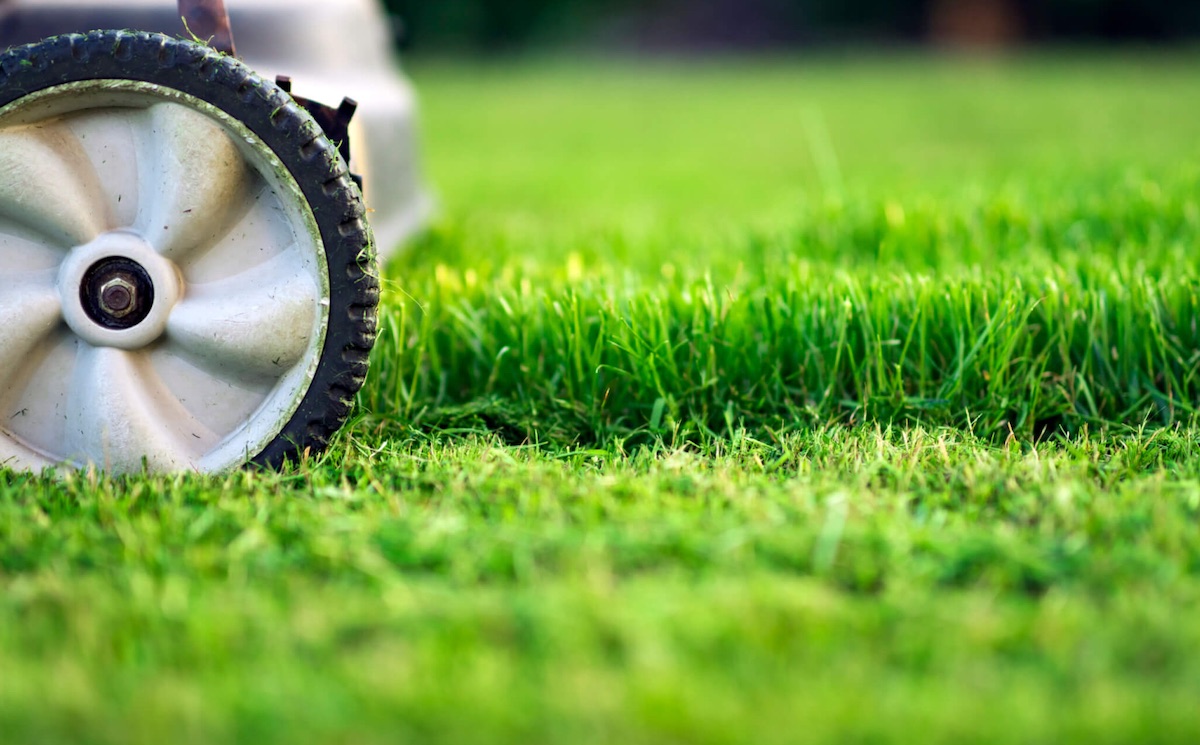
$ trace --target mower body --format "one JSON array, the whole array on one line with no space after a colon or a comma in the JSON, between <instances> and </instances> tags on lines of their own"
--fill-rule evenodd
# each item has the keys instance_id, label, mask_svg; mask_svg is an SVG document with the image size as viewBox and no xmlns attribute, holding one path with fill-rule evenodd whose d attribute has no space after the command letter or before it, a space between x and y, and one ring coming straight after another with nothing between
<instances>
[{"instance_id":1,"label":"mower body","mask_svg":"<svg viewBox=\"0 0 1200 745\"><path fill-rule=\"evenodd\" d=\"M336 107L345 96L358 102L357 113L351 125L351 169L364 177L363 191L380 256L386 258L428 219L431 204L421 182L417 149L415 95L394 58L392 26L376 0L227 0L240 58L267 80L282 74L291 78L294 94ZM151 31L184 38L191 36L180 17L174 0L0 0L0 48L29 43L61 34L111 28Z\"/></svg>"}]
</instances>

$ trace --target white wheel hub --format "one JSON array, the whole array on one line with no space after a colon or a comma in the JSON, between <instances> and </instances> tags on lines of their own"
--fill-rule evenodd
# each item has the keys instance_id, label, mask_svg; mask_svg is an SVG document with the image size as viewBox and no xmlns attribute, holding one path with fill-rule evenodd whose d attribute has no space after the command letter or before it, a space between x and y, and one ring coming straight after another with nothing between
<instances>
[{"instance_id":1,"label":"white wheel hub","mask_svg":"<svg viewBox=\"0 0 1200 745\"><path fill-rule=\"evenodd\" d=\"M224 113L182 93L137 82L108 80L69 84L28 96L0 111L0 463L25 469L93 463L112 471L173 470L221 471L241 464L268 445L297 411L321 358L328 321L328 277L321 240L309 205L281 162L253 133Z\"/></svg>"},{"instance_id":2,"label":"white wheel hub","mask_svg":"<svg viewBox=\"0 0 1200 745\"><path fill-rule=\"evenodd\" d=\"M143 348L158 340L166 330L169 317L180 297L181 281L179 272L175 265L153 250L144 238L131 230L118 230L103 234L88 244L74 248L59 269L57 284L64 319L71 330L82 340L93 346L135 350Z\"/></svg>"}]
</instances>

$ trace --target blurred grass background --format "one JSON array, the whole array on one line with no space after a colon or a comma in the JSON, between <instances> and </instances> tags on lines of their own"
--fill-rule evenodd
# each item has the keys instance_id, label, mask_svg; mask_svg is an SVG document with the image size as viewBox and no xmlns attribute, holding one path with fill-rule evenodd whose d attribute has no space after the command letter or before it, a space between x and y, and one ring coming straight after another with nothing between
<instances>
[{"instance_id":1,"label":"blurred grass background","mask_svg":"<svg viewBox=\"0 0 1200 745\"><path fill-rule=\"evenodd\" d=\"M785 46L811 48L850 44L897 45L926 41L954 45L1000 45L1027 42L1087 43L1108 42L1156 43L1194 38L1200 31L1200 10L1194 4L1169 0L438 0L387 0L388 8L403 20L403 37L417 49L450 48L484 51L516 50L533 46L591 45L609 49L672 50L757 49Z\"/></svg>"},{"instance_id":2,"label":"blurred grass background","mask_svg":"<svg viewBox=\"0 0 1200 745\"><path fill-rule=\"evenodd\" d=\"M990 199L1002 196L1030 202L1066 196L1083 184L1188 170L1200 149L1186 101L1200 93L1192 55L1182 52L1074 55L1054 52L1011 58L876 54L737 59L725 57L678 60L580 58L566 55L496 63L417 58L410 66L422 93L425 158L433 183L455 218L537 219L538 225L650 221L745 227L795 223L798 212L853 200Z\"/></svg>"}]
</instances>

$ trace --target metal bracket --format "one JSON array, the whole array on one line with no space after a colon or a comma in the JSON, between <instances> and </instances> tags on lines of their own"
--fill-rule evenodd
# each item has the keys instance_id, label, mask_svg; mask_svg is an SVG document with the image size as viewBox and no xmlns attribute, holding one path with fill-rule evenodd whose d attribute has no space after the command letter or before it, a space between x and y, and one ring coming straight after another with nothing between
<instances>
[{"instance_id":1,"label":"metal bracket","mask_svg":"<svg viewBox=\"0 0 1200 745\"><path fill-rule=\"evenodd\" d=\"M178 0L179 12L189 32L198 38L205 41L218 51L236 57L236 52L229 17L223 0Z\"/></svg>"},{"instance_id":2,"label":"metal bracket","mask_svg":"<svg viewBox=\"0 0 1200 745\"><path fill-rule=\"evenodd\" d=\"M292 93L292 78L280 74L276 79L277 86L290 95L295 101L309 112L325 133L328 139L337 147L345 162L349 165L351 161L350 124L358 108L358 102L349 98L344 98L339 107L334 108ZM361 190L364 181L360 175L351 172L350 176Z\"/></svg>"}]
</instances>

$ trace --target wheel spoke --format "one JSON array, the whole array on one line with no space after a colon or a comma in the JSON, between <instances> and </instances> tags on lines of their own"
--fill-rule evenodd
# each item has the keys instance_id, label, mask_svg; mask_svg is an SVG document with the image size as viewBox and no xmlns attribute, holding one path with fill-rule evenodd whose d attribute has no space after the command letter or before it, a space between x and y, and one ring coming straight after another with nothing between
<instances>
[{"instance_id":1,"label":"wheel spoke","mask_svg":"<svg viewBox=\"0 0 1200 745\"><path fill-rule=\"evenodd\" d=\"M189 287L187 296L174 310L168 323L168 336L173 346L202 366L222 376L237 379L277 379L300 361L311 342L317 313L320 309L318 288L305 269L296 265L292 252L285 252L269 262L231 279Z\"/></svg>"},{"instance_id":2,"label":"wheel spoke","mask_svg":"<svg viewBox=\"0 0 1200 745\"><path fill-rule=\"evenodd\" d=\"M29 273L56 269L62 261L64 254L60 249L50 246L44 238L10 220L0 219L0 276L8 287L14 281L20 281L21 277Z\"/></svg>"},{"instance_id":3,"label":"wheel spoke","mask_svg":"<svg viewBox=\"0 0 1200 745\"><path fill-rule=\"evenodd\" d=\"M15 379L27 363L32 353L61 323L61 311L60 300L54 283L55 274L52 269L18 274L5 274L0 289L0 398L6 398L17 383Z\"/></svg>"},{"instance_id":4,"label":"wheel spoke","mask_svg":"<svg viewBox=\"0 0 1200 745\"><path fill-rule=\"evenodd\" d=\"M253 179L236 145L223 128L205 114L178 104L164 103L149 108L142 155L139 159L140 197L137 228L162 254L177 261L194 251L203 250L225 234L245 204Z\"/></svg>"},{"instance_id":5,"label":"wheel spoke","mask_svg":"<svg viewBox=\"0 0 1200 745\"><path fill-rule=\"evenodd\" d=\"M86 154L99 182L103 185L102 200L106 203L110 228L128 228L134 225L138 212L139 161L137 143L138 124L144 120L145 114L135 109L101 109L77 113L65 118L62 123L75 137Z\"/></svg>"},{"instance_id":6,"label":"wheel spoke","mask_svg":"<svg viewBox=\"0 0 1200 745\"><path fill-rule=\"evenodd\" d=\"M186 282L200 284L221 281L252 270L296 246L294 227L286 218L286 213L280 208L279 197L265 184L246 202L250 206L228 232L207 251L192 254L186 261L179 263Z\"/></svg>"},{"instance_id":7,"label":"wheel spoke","mask_svg":"<svg viewBox=\"0 0 1200 745\"><path fill-rule=\"evenodd\" d=\"M0 415L5 429L18 437L22 443L38 451L55 463L65 456L63 450L67 403L81 344L77 337L64 326L60 326L29 353L6 383Z\"/></svg>"},{"instance_id":8,"label":"wheel spoke","mask_svg":"<svg viewBox=\"0 0 1200 745\"><path fill-rule=\"evenodd\" d=\"M271 382L254 385L242 385L221 378L195 364L188 358L174 353L170 344L159 347L150 353L151 363L161 379L171 390L187 410L209 430L223 437L233 432L250 419L266 399L271 389Z\"/></svg>"},{"instance_id":9,"label":"wheel spoke","mask_svg":"<svg viewBox=\"0 0 1200 745\"><path fill-rule=\"evenodd\" d=\"M44 236L56 247L66 249L89 242L108 228L107 211L100 196L103 190L86 154L76 137L66 128L52 124L15 127L0 132L0 215L29 228Z\"/></svg>"},{"instance_id":10,"label":"wheel spoke","mask_svg":"<svg viewBox=\"0 0 1200 745\"><path fill-rule=\"evenodd\" d=\"M154 471L194 470L194 461L207 445L217 439L192 417L160 380L145 355L106 347L93 347L83 344L73 379L66 414L68 450L70 457L96 464L113 473L138 472L145 466Z\"/></svg>"}]
</instances>

